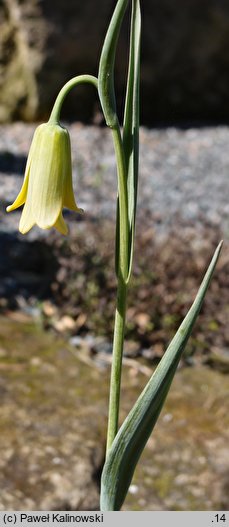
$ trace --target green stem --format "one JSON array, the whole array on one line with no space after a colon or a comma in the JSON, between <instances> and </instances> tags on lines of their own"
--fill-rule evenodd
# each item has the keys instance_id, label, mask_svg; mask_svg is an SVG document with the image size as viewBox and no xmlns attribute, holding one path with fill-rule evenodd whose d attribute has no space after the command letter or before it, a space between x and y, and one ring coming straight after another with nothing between
<instances>
[{"instance_id":1,"label":"green stem","mask_svg":"<svg viewBox=\"0 0 229 527\"><path fill-rule=\"evenodd\" d=\"M107 437L107 454L112 445L114 439L117 433L118 429L119 414L120 392L121 383L122 361L124 337L125 322L126 308L127 286L119 279L117 295L117 303L115 315L115 323L114 332L113 349L112 364L111 371L110 390Z\"/></svg>"},{"instance_id":2,"label":"green stem","mask_svg":"<svg viewBox=\"0 0 229 527\"><path fill-rule=\"evenodd\" d=\"M109 408L107 440L107 451L108 451L116 435L118 428L121 373L125 320L128 271L129 230L128 207L127 176L127 170L123 145L116 109L116 103L114 85L114 68L116 49L119 34L122 22L129 0L117 0L116 6L106 35L100 59L98 78L98 90L101 104L106 122L112 131L117 164L118 180L118 197L116 231L116 272L118 279L117 304L115 318L112 364L111 373Z\"/></svg>"},{"instance_id":3,"label":"green stem","mask_svg":"<svg viewBox=\"0 0 229 527\"><path fill-rule=\"evenodd\" d=\"M118 176L118 190L119 202L118 200L119 225L116 242L118 247L117 270L118 277L117 300L115 316L112 364L111 370L110 393L108 419L107 442L107 453L111 446L118 430L120 393L123 349L126 309L127 286L128 268L129 227L128 218L128 206L127 183L125 160L121 135L118 123L112 130L115 151L117 164Z\"/></svg>"},{"instance_id":4,"label":"green stem","mask_svg":"<svg viewBox=\"0 0 229 527\"><path fill-rule=\"evenodd\" d=\"M119 124L117 122L116 126L112 130L113 140L116 158L118 181L118 210L119 218L118 239L115 241L118 247L117 268L117 274L125 283L128 276L128 258L129 236L128 202L127 179L127 175L124 151Z\"/></svg>"},{"instance_id":5,"label":"green stem","mask_svg":"<svg viewBox=\"0 0 229 527\"><path fill-rule=\"evenodd\" d=\"M50 116L49 122L54 123L59 123L62 105L66 96L72 88L79 84L86 83L88 83L94 85L98 90L98 82L97 78L91 75L79 75L69 80L63 87L60 91L58 95L54 104L53 109Z\"/></svg>"}]
</instances>

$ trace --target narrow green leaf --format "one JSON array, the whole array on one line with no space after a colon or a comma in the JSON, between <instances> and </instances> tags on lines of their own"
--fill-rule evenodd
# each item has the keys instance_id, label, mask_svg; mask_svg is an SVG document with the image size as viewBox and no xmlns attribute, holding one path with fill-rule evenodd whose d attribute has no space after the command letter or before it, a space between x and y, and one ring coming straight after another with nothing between
<instances>
[{"instance_id":1,"label":"narrow green leaf","mask_svg":"<svg viewBox=\"0 0 229 527\"><path fill-rule=\"evenodd\" d=\"M132 0L131 28L130 35L130 42L129 63L127 83L123 130L123 141L126 165L127 172L128 198L128 211L130 230L129 267L129 273L130 275L132 265L135 222L137 198L138 177L139 157L139 92L140 70L140 48L141 26L141 19L140 4L139 0Z\"/></svg>"},{"instance_id":2,"label":"narrow green leaf","mask_svg":"<svg viewBox=\"0 0 229 527\"><path fill-rule=\"evenodd\" d=\"M196 297L190 309L174 337L151 378L122 425L115 439L109 452L103 469L101 485L101 510L107 511L120 510L130 484L137 462L157 420L164 403L180 359L180 358L200 310L216 264L219 256L222 245L222 241L217 248L202 282Z\"/></svg>"},{"instance_id":3,"label":"narrow green leaf","mask_svg":"<svg viewBox=\"0 0 229 527\"><path fill-rule=\"evenodd\" d=\"M114 86L114 65L117 42L122 22L129 0L118 0L109 26L106 35L100 58L98 78L98 90L101 104L106 122L109 127L114 127L117 122L116 106Z\"/></svg>"}]
</instances>

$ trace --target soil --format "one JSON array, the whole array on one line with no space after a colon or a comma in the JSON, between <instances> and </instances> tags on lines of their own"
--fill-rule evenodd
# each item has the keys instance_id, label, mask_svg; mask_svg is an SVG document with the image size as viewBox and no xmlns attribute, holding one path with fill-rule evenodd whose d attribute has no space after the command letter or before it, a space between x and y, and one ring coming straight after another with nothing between
<instances>
[{"instance_id":1,"label":"soil","mask_svg":"<svg viewBox=\"0 0 229 527\"><path fill-rule=\"evenodd\" d=\"M85 350L76 350L61 337L42 330L40 324L24 314L15 311L8 317L0 316L0 384L1 402L0 423L1 427L0 444L0 510L99 510L99 481L104 458L107 416L109 369L107 362L85 361ZM199 367L183 368L177 372L160 418L139 462L123 510L228 510L228 413L227 408L228 376L205 367ZM121 408L121 420L123 420L153 371L152 366L142 372L135 361L124 366L123 373Z\"/></svg>"}]
</instances>

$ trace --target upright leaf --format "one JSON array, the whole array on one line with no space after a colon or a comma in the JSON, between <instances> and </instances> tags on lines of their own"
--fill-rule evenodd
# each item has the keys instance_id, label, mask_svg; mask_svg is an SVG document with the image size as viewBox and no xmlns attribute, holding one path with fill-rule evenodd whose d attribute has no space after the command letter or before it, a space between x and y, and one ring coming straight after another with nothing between
<instances>
[{"instance_id":1,"label":"upright leaf","mask_svg":"<svg viewBox=\"0 0 229 527\"><path fill-rule=\"evenodd\" d=\"M133 250L137 196L138 178L139 156L139 92L140 70L140 48L141 26L141 16L139 0L132 0L131 28L130 35L130 40L129 63L126 94L124 118L123 131L123 142L126 162L128 193L128 210L130 230L129 265L129 274L130 276L133 254Z\"/></svg>"},{"instance_id":2,"label":"upright leaf","mask_svg":"<svg viewBox=\"0 0 229 527\"><path fill-rule=\"evenodd\" d=\"M189 311L171 342L154 373L132 409L126 418L117 435L108 454L103 470L101 485L101 510L105 511L120 510L130 484L137 462L157 420L164 403L180 359L180 358L200 310L216 264L221 250L222 241L217 248L202 282L196 297Z\"/></svg>"},{"instance_id":3,"label":"upright leaf","mask_svg":"<svg viewBox=\"0 0 229 527\"><path fill-rule=\"evenodd\" d=\"M114 127L117 122L116 106L114 86L114 66L117 43L120 30L123 18L128 4L128 0L118 0L109 26L107 31L102 50L99 64L98 83L98 89L101 103L106 123L110 128Z\"/></svg>"}]
</instances>

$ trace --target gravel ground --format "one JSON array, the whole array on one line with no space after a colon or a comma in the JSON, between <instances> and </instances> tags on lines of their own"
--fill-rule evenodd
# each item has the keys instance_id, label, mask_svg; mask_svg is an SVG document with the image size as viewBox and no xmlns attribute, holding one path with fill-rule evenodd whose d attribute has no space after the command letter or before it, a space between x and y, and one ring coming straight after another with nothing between
<instances>
[{"instance_id":1,"label":"gravel ground","mask_svg":"<svg viewBox=\"0 0 229 527\"><path fill-rule=\"evenodd\" d=\"M190 222L200 229L203 224L219 229L224 237L228 238L229 226L229 156L228 152L229 138L229 127L219 126L220 127L183 130L172 128L153 130L141 129L140 138L140 152L139 215L141 219L148 211L154 217L156 229L161 232L173 225L182 228L186 227ZM94 127L88 127L77 123L69 126L72 143L74 175L74 184L78 205L84 208L86 213L93 217L108 217L115 216L116 177L115 172L115 160L110 130ZM9 215L4 213L5 205L12 202L21 186L25 163L35 125L26 125L22 123L0 126L0 178L1 230L16 230L19 218L19 211ZM36 229L30 236L37 236ZM71 213L68 218L75 218Z\"/></svg>"}]
</instances>

